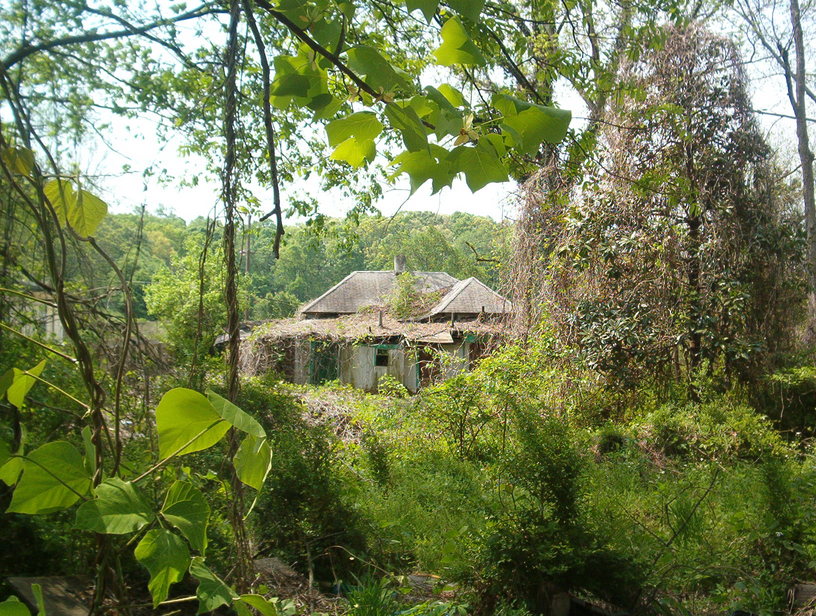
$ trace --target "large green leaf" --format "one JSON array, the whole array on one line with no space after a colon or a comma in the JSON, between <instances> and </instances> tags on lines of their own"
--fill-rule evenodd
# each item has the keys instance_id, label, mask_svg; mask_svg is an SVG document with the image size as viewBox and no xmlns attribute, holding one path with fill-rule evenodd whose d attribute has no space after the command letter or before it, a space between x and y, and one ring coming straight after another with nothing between
<instances>
[{"instance_id":1,"label":"large green leaf","mask_svg":"<svg viewBox=\"0 0 816 616\"><path fill-rule=\"evenodd\" d=\"M81 529L106 534L127 534L137 531L149 523L153 518L152 510L132 484L115 477L105 480L94 489L95 499L82 504L76 511L76 526Z\"/></svg>"},{"instance_id":2,"label":"large green leaf","mask_svg":"<svg viewBox=\"0 0 816 616\"><path fill-rule=\"evenodd\" d=\"M473 21L477 21L484 7L485 0L446 0L448 5L459 14Z\"/></svg>"},{"instance_id":3,"label":"large green leaf","mask_svg":"<svg viewBox=\"0 0 816 616\"><path fill-rule=\"evenodd\" d=\"M364 81L375 90L380 90L384 93L410 88L410 81L405 75L398 71L374 48L362 45L358 45L348 50L347 54L349 67L357 74L365 76Z\"/></svg>"},{"instance_id":4,"label":"large green leaf","mask_svg":"<svg viewBox=\"0 0 816 616\"><path fill-rule=\"evenodd\" d=\"M312 105L315 99L326 96L330 96L328 90L328 78L326 72L317 65L307 53L296 56L289 56L281 55L274 58L275 76L270 89L270 102L275 108L284 109L294 103L300 106Z\"/></svg>"},{"instance_id":5,"label":"large green leaf","mask_svg":"<svg viewBox=\"0 0 816 616\"><path fill-rule=\"evenodd\" d=\"M196 592L199 602L198 614L210 612L223 605L231 605L234 599L238 599L236 593L211 571L204 563L203 557L194 557L190 565L190 574L200 582Z\"/></svg>"},{"instance_id":6,"label":"large green leaf","mask_svg":"<svg viewBox=\"0 0 816 616\"><path fill-rule=\"evenodd\" d=\"M207 390L206 395L211 404L219 415L237 429L260 438L266 437L265 431L258 421L241 409L236 405L214 392Z\"/></svg>"},{"instance_id":7,"label":"large green leaf","mask_svg":"<svg viewBox=\"0 0 816 616\"><path fill-rule=\"evenodd\" d=\"M410 107L402 107L395 103L386 106L385 113L392 127L397 129L400 133L406 148L410 151L416 151L427 147L428 143L426 131L421 120L415 111Z\"/></svg>"},{"instance_id":8,"label":"large green leaf","mask_svg":"<svg viewBox=\"0 0 816 616\"><path fill-rule=\"evenodd\" d=\"M27 606L14 596L11 596L4 601L0 603L0 616L32 616Z\"/></svg>"},{"instance_id":9,"label":"large green leaf","mask_svg":"<svg viewBox=\"0 0 816 616\"><path fill-rule=\"evenodd\" d=\"M571 113L565 110L543 107L531 107L514 116L506 117L502 123L517 133L522 140L522 144L517 144L517 149L521 152L527 154L535 154L543 141L553 144L559 144L565 136L571 119Z\"/></svg>"},{"instance_id":10,"label":"large green leaf","mask_svg":"<svg viewBox=\"0 0 816 616\"><path fill-rule=\"evenodd\" d=\"M280 616L280 613L276 605L277 599L269 600L260 595L254 594L245 594L240 596L239 600L235 604L236 609L242 614L250 615L253 613L245 607L248 606L255 609L263 616Z\"/></svg>"},{"instance_id":11,"label":"large green leaf","mask_svg":"<svg viewBox=\"0 0 816 616\"><path fill-rule=\"evenodd\" d=\"M434 194L443 188L450 185L455 174L446 158L449 153L444 148L431 144L427 149L411 152L405 152L395 157L391 164L398 166L394 175L405 173L409 175L412 194L428 180L432 180L432 190Z\"/></svg>"},{"instance_id":12,"label":"large green leaf","mask_svg":"<svg viewBox=\"0 0 816 616\"><path fill-rule=\"evenodd\" d=\"M11 146L0 149L0 155L11 173L15 173L30 177L35 165L35 159L34 154L30 149L19 146Z\"/></svg>"},{"instance_id":13,"label":"large green leaf","mask_svg":"<svg viewBox=\"0 0 816 616\"><path fill-rule=\"evenodd\" d=\"M146 567L150 574L148 586L155 607L167 598L170 586L182 579L190 563L190 554L187 546L181 538L166 529L153 529L148 531L136 547L134 553L137 560Z\"/></svg>"},{"instance_id":14,"label":"large green leaf","mask_svg":"<svg viewBox=\"0 0 816 616\"><path fill-rule=\"evenodd\" d=\"M528 154L536 153L542 141L554 144L560 143L566 135L569 124L572 119L572 111L531 103L506 94L494 94L492 103L503 115L502 125L516 142L514 147L521 152Z\"/></svg>"},{"instance_id":15,"label":"large green leaf","mask_svg":"<svg viewBox=\"0 0 816 616\"><path fill-rule=\"evenodd\" d=\"M23 470L23 458L19 457L10 457L0 468L0 481L2 481L8 485L11 486L17 483Z\"/></svg>"},{"instance_id":16,"label":"large green leaf","mask_svg":"<svg viewBox=\"0 0 816 616\"><path fill-rule=\"evenodd\" d=\"M330 146L336 146L330 158L334 160L345 161L355 167L360 167L367 161L372 161L376 153L374 139L382 132L383 126L373 112L364 111L354 113L329 123L326 128Z\"/></svg>"},{"instance_id":17,"label":"large green leaf","mask_svg":"<svg viewBox=\"0 0 816 616\"><path fill-rule=\"evenodd\" d=\"M530 103L508 95L495 94L491 102L503 115L503 128L512 136L515 149L526 154L532 154L536 152L543 141L553 144L558 144L564 139L571 120L571 111Z\"/></svg>"},{"instance_id":18,"label":"large green leaf","mask_svg":"<svg viewBox=\"0 0 816 616\"><path fill-rule=\"evenodd\" d=\"M162 459L175 455L182 455L206 449L219 442L231 425L216 411L211 402L203 395L187 388L176 388L170 390L163 396L156 409L156 419L159 447L159 454Z\"/></svg>"},{"instance_id":19,"label":"large green leaf","mask_svg":"<svg viewBox=\"0 0 816 616\"><path fill-rule=\"evenodd\" d=\"M470 189L475 192L489 183L508 181L507 171L500 159L495 144L489 138L490 134L481 138L475 147L465 146L459 146L452 151L450 158L454 169L465 174L466 181Z\"/></svg>"},{"instance_id":20,"label":"large green leaf","mask_svg":"<svg viewBox=\"0 0 816 616\"><path fill-rule=\"evenodd\" d=\"M339 46L343 41L344 37L344 29L341 20L337 19L322 19L312 27L310 31L314 39L324 47L336 53L343 51Z\"/></svg>"},{"instance_id":21,"label":"large green leaf","mask_svg":"<svg viewBox=\"0 0 816 616\"><path fill-rule=\"evenodd\" d=\"M88 191L83 190L75 191L73 183L67 180L56 179L47 183L43 188L44 193L54 209L62 225L67 225L74 229L79 236L88 237L93 236L98 226L106 215L108 208L106 203Z\"/></svg>"},{"instance_id":22,"label":"large green leaf","mask_svg":"<svg viewBox=\"0 0 816 616\"><path fill-rule=\"evenodd\" d=\"M2 468L9 459L11 455L11 448L9 444L4 440L0 440L0 468Z\"/></svg>"},{"instance_id":23,"label":"large green leaf","mask_svg":"<svg viewBox=\"0 0 816 616\"><path fill-rule=\"evenodd\" d=\"M32 452L23 460L22 467L23 472L16 485L8 511L14 513L39 514L48 513L69 507L90 491L91 479L84 466L81 454L72 444L64 441L55 441L46 444ZM18 459L14 458L8 464Z\"/></svg>"},{"instance_id":24,"label":"large green leaf","mask_svg":"<svg viewBox=\"0 0 816 616\"><path fill-rule=\"evenodd\" d=\"M372 141L383 131L383 126L374 113L369 111L357 112L331 122L325 126L329 141L329 145L333 146L337 146L352 137L356 139L360 142Z\"/></svg>"},{"instance_id":25,"label":"large green leaf","mask_svg":"<svg viewBox=\"0 0 816 616\"><path fill-rule=\"evenodd\" d=\"M437 10L439 4L439 0L407 0L406 5L409 12L413 12L415 10L420 10L428 23L429 25Z\"/></svg>"},{"instance_id":26,"label":"large green leaf","mask_svg":"<svg viewBox=\"0 0 816 616\"><path fill-rule=\"evenodd\" d=\"M367 162L372 162L376 155L376 147L373 140L361 141L353 137L351 137L336 147L330 156L330 159L345 162L356 168L362 167Z\"/></svg>"},{"instance_id":27,"label":"large green leaf","mask_svg":"<svg viewBox=\"0 0 816 616\"><path fill-rule=\"evenodd\" d=\"M486 62L481 52L473 42L458 18L452 17L446 21L441 30L442 45L433 52L438 64L445 66L462 65L474 65L483 66Z\"/></svg>"},{"instance_id":28,"label":"large green leaf","mask_svg":"<svg viewBox=\"0 0 816 616\"><path fill-rule=\"evenodd\" d=\"M6 391L6 395L9 402L17 408L21 408L28 393L37 382L36 377L40 376L46 364L46 360L42 360L34 367L27 371L34 376L30 376L23 371L16 368L13 371L13 381Z\"/></svg>"},{"instance_id":29,"label":"large green leaf","mask_svg":"<svg viewBox=\"0 0 816 616\"><path fill-rule=\"evenodd\" d=\"M458 134L463 125L463 113L452 105L451 102L442 92L431 86L426 86L425 90L427 97L435 108L428 116L428 120L434 127L434 132L438 139L448 135L454 135Z\"/></svg>"},{"instance_id":30,"label":"large green leaf","mask_svg":"<svg viewBox=\"0 0 816 616\"><path fill-rule=\"evenodd\" d=\"M447 83L443 83L438 86L438 92L454 107L463 107L467 106L464 96L461 91Z\"/></svg>"},{"instance_id":31,"label":"large green leaf","mask_svg":"<svg viewBox=\"0 0 816 616\"><path fill-rule=\"evenodd\" d=\"M233 461L237 476L244 483L260 491L271 468L272 451L266 438L256 438L253 434L248 434L239 447Z\"/></svg>"},{"instance_id":32,"label":"large green leaf","mask_svg":"<svg viewBox=\"0 0 816 616\"><path fill-rule=\"evenodd\" d=\"M183 481L176 481L167 492L164 504L161 510L161 515L184 535L194 549L204 554L207 544L207 531L210 509L203 494L191 484Z\"/></svg>"}]
</instances>

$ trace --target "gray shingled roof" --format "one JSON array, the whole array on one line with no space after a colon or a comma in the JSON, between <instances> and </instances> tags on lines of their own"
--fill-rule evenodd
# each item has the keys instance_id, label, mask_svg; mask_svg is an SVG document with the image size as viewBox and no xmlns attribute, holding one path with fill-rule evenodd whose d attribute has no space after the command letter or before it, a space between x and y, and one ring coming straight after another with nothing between
<instances>
[{"instance_id":1,"label":"gray shingled roof","mask_svg":"<svg viewBox=\"0 0 816 616\"><path fill-rule=\"evenodd\" d=\"M426 316L430 317L440 314L478 314L482 312L489 314L500 314L510 312L512 306L511 302L491 289L474 276L456 283L445 295L438 304L433 307Z\"/></svg>"},{"instance_id":2,"label":"gray shingled roof","mask_svg":"<svg viewBox=\"0 0 816 616\"><path fill-rule=\"evenodd\" d=\"M304 315L335 314L352 314L368 306L383 304L386 296L394 289L397 274L393 271L354 271L336 285L301 308L300 313ZM452 287L458 283L457 279L444 272L410 272L417 280L417 291L423 293L441 290Z\"/></svg>"}]
</instances>

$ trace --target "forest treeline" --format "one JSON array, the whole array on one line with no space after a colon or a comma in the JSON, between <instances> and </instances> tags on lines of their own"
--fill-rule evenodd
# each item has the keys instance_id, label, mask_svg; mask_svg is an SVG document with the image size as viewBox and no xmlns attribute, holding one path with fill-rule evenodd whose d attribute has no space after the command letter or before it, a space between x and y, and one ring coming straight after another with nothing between
<instances>
[{"instance_id":1,"label":"forest treeline","mask_svg":"<svg viewBox=\"0 0 816 616\"><path fill-rule=\"evenodd\" d=\"M243 232L239 264L243 275L242 286L247 296L243 307L250 321L292 316L298 305L321 294L354 270L392 270L394 255L408 255L408 268L417 271L442 271L461 279L474 276L496 289L500 284L500 265L506 262L511 248L512 224L465 213L442 215L425 212L404 212L391 217L366 215L345 219L322 218L309 224L294 224L288 227L277 259L273 254L275 228L271 223L254 224ZM136 214L109 214L100 226L100 242L109 255L117 261L132 282L137 318L154 320L171 319L179 310L169 302L192 302L197 291L192 283L198 278L199 259L207 231L207 221L200 218L187 223L176 215ZM110 285L110 277L99 277L105 270L100 263L79 258L70 280L93 289ZM218 290L223 269L214 255L207 286ZM189 297L184 298L179 286L187 281ZM121 311L121 299L111 305ZM215 300L207 308L217 311ZM221 232L216 232L214 241L219 241Z\"/></svg>"}]
</instances>

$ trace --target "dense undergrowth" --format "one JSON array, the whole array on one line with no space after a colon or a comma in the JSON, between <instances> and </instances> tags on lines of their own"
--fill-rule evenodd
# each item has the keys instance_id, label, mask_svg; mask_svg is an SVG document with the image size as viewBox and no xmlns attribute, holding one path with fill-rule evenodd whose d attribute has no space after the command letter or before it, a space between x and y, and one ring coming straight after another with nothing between
<instances>
[{"instance_id":1,"label":"dense undergrowth","mask_svg":"<svg viewBox=\"0 0 816 616\"><path fill-rule=\"evenodd\" d=\"M420 570L457 584L470 613L489 614L517 610L546 613L554 596L563 590L633 612L665 614L780 613L786 609L787 590L795 580L812 578L816 557L816 516L811 505L816 494L816 458L801 431L783 424L772 401L779 398L779 374L769 379L777 393L718 388L714 377L696 389L694 402L681 392L625 391L627 405L598 403L620 396L576 372L567 379L549 364L549 348L543 343L531 352L513 346L482 362L478 369L423 391L419 396L369 395L336 385L310 395L334 398L343 411L333 421L351 422L359 438L338 438L331 423L307 422L293 400L265 392L301 389L279 383L248 383L244 391L259 409L267 404L271 431L280 435L271 487L262 500L256 530L265 551L282 555L328 584L351 583L364 573L385 572L392 576ZM785 390L786 404L801 407L793 422L811 421L801 378Z\"/></svg>"},{"instance_id":2,"label":"dense undergrowth","mask_svg":"<svg viewBox=\"0 0 816 616\"><path fill-rule=\"evenodd\" d=\"M256 555L281 557L327 592L343 591L352 614L390 614L408 607L398 602L401 576L421 571L456 587L455 595L413 607L413 614L547 614L554 597L563 591L635 614L723 614L739 610L764 616L784 612L788 587L797 580L812 579L816 565L816 463L807 426L813 424L812 371L797 366L775 373L752 387L722 388L714 369L690 391L679 388L615 391L576 366L567 373L553 359L552 346L544 339L525 348L511 346L482 361L478 368L410 396L394 383L383 383L382 395L371 395L337 384L317 388L289 385L270 377L244 381L239 404L257 416L272 439L273 469L249 519ZM87 538L73 530L71 517L8 516L0 534L5 546L2 570L17 574L53 574L90 570L92 563L77 559ZM210 472L221 463L219 452L193 454L180 472L206 493L212 509L208 558L215 570L228 572L232 555L225 491ZM44 436L56 425L48 410L27 416L33 441ZM125 563L125 574L135 589L147 581L137 563ZM149 419L132 441L149 449ZM310 411L310 398L333 407L330 415ZM15 555L23 551L34 557L23 571Z\"/></svg>"}]
</instances>

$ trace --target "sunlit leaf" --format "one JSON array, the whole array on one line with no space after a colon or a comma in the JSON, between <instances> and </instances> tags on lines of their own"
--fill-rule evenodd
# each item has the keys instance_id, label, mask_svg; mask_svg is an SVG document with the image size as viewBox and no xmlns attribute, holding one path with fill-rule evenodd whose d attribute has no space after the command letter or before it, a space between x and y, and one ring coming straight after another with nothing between
<instances>
[{"instance_id":1,"label":"sunlit leaf","mask_svg":"<svg viewBox=\"0 0 816 616\"><path fill-rule=\"evenodd\" d=\"M42 190L54 209L61 224L70 226L79 235L85 237L93 236L100 223L107 214L108 208L106 203L91 193L85 190L76 191L72 181L56 179L46 183Z\"/></svg>"},{"instance_id":2,"label":"sunlit leaf","mask_svg":"<svg viewBox=\"0 0 816 616\"><path fill-rule=\"evenodd\" d=\"M11 173L15 173L30 177L35 165L35 159L34 154L30 149L19 146L12 146L4 148L0 151L3 161Z\"/></svg>"},{"instance_id":3,"label":"sunlit leaf","mask_svg":"<svg viewBox=\"0 0 816 616\"><path fill-rule=\"evenodd\" d=\"M199 602L198 614L210 612L223 605L231 605L233 600L237 598L236 593L219 578L204 564L204 560L200 557L193 558L189 568L190 574L200 582L196 592Z\"/></svg>"},{"instance_id":4,"label":"sunlit leaf","mask_svg":"<svg viewBox=\"0 0 816 616\"><path fill-rule=\"evenodd\" d=\"M456 170L464 173L469 188L475 192L489 183L508 181L507 171L500 159L495 146L489 139L481 138L475 147L467 146L460 146L451 151L451 160Z\"/></svg>"},{"instance_id":5,"label":"sunlit leaf","mask_svg":"<svg viewBox=\"0 0 816 616\"><path fill-rule=\"evenodd\" d=\"M362 45L358 45L348 50L347 54L349 67L356 73L365 77L365 82L374 89L386 92L410 87L410 79L403 73L390 64L381 53L374 48Z\"/></svg>"},{"instance_id":6,"label":"sunlit leaf","mask_svg":"<svg viewBox=\"0 0 816 616\"><path fill-rule=\"evenodd\" d=\"M150 572L150 578L148 586L155 607L167 598L170 586L182 579L190 563L190 556L188 547L180 537L165 529L152 529L146 533L134 550L135 558Z\"/></svg>"},{"instance_id":7,"label":"sunlit leaf","mask_svg":"<svg viewBox=\"0 0 816 616\"><path fill-rule=\"evenodd\" d=\"M151 509L131 483L114 477L105 480L94 489L95 498L82 504L76 511L76 526L81 529L107 534L126 534L137 531L149 523L154 517Z\"/></svg>"},{"instance_id":8,"label":"sunlit leaf","mask_svg":"<svg viewBox=\"0 0 816 616\"><path fill-rule=\"evenodd\" d=\"M486 63L485 59L481 52L473 42L458 18L452 17L446 21L441 30L442 45L433 52L438 64L445 66L462 65L475 65L480 66Z\"/></svg>"},{"instance_id":9,"label":"sunlit leaf","mask_svg":"<svg viewBox=\"0 0 816 616\"><path fill-rule=\"evenodd\" d=\"M407 173L410 179L411 193L415 191L427 181L432 179L432 190L434 194L443 188L450 185L456 173L452 170L447 158L449 152L439 146L431 145L428 149L411 152L405 152L395 157L391 164L398 166L394 174Z\"/></svg>"},{"instance_id":10,"label":"sunlit leaf","mask_svg":"<svg viewBox=\"0 0 816 616\"><path fill-rule=\"evenodd\" d=\"M439 85L438 90L450 103L453 107L466 107L466 102L464 96L459 90L448 84L444 83Z\"/></svg>"},{"instance_id":11,"label":"sunlit leaf","mask_svg":"<svg viewBox=\"0 0 816 616\"><path fill-rule=\"evenodd\" d=\"M237 476L244 483L259 491L262 489L265 480L271 468L272 451L266 438L257 438L249 433L241 443L233 461Z\"/></svg>"},{"instance_id":12,"label":"sunlit leaf","mask_svg":"<svg viewBox=\"0 0 816 616\"><path fill-rule=\"evenodd\" d=\"M166 458L172 455L183 455L208 448L221 440L231 425L216 411L211 402L203 395L187 388L176 388L170 390L163 396L156 409L156 419L160 458Z\"/></svg>"},{"instance_id":13,"label":"sunlit leaf","mask_svg":"<svg viewBox=\"0 0 816 616\"><path fill-rule=\"evenodd\" d=\"M10 457L0 468L0 480L10 486L17 483L23 470L23 459L19 457Z\"/></svg>"},{"instance_id":14,"label":"sunlit leaf","mask_svg":"<svg viewBox=\"0 0 816 616\"><path fill-rule=\"evenodd\" d=\"M200 552L205 552L207 544L207 531L210 509L203 494L190 483L178 481L171 486L166 495L165 501L160 514L184 535L193 547Z\"/></svg>"},{"instance_id":15,"label":"sunlit leaf","mask_svg":"<svg viewBox=\"0 0 816 616\"><path fill-rule=\"evenodd\" d=\"M258 421L241 409L236 405L214 392L207 390L206 395L216 412L224 419L237 429L263 439L266 435L265 431Z\"/></svg>"},{"instance_id":16,"label":"sunlit leaf","mask_svg":"<svg viewBox=\"0 0 816 616\"><path fill-rule=\"evenodd\" d=\"M261 595L253 594L245 594L240 596L238 602L236 602L235 607L238 608L242 603L255 609L263 616L280 616L280 615L275 602L267 599Z\"/></svg>"},{"instance_id":17,"label":"sunlit leaf","mask_svg":"<svg viewBox=\"0 0 816 616\"><path fill-rule=\"evenodd\" d=\"M27 606L14 596L11 596L4 601L0 603L0 616L32 616Z\"/></svg>"},{"instance_id":18,"label":"sunlit leaf","mask_svg":"<svg viewBox=\"0 0 816 616\"><path fill-rule=\"evenodd\" d=\"M330 95L328 91L328 80L326 72L319 67L306 53L296 56L277 55L274 60L275 76L270 88L270 103L277 108L286 110L293 102L300 106L310 106L315 99Z\"/></svg>"},{"instance_id":19,"label":"sunlit leaf","mask_svg":"<svg viewBox=\"0 0 816 616\"><path fill-rule=\"evenodd\" d=\"M383 131L383 126L377 117L373 112L365 111L349 114L351 115L333 121L326 125L326 130L330 146L337 146L352 137L361 143L374 140Z\"/></svg>"},{"instance_id":20,"label":"sunlit leaf","mask_svg":"<svg viewBox=\"0 0 816 616\"><path fill-rule=\"evenodd\" d=\"M44 445L29 454L22 462L22 475L18 480L9 507L6 511L15 513L42 514L60 510L69 507L90 491L91 479L84 466L81 454L72 444L64 441L54 441ZM14 462L16 457L7 463Z\"/></svg>"},{"instance_id":21,"label":"sunlit leaf","mask_svg":"<svg viewBox=\"0 0 816 616\"><path fill-rule=\"evenodd\" d=\"M343 142L335 148L330 156L330 159L349 163L352 167L361 167L367 162L372 162L376 155L376 146L373 140L366 141L362 142L352 137Z\"/></svg>"},{"instance_id":22,"label":"sunlit leaf","mask_svg":"<svg viewBox=\"0 0 816 616\"><path fill-rule=\"evenodd\" d=\"M452 105L449 99L437 89L431 86L428 86L424 89L428 98L436 106L436 110L431 113L428 117L429 122L434 126L434 132L439 140L444 136L457 134L463 125L463 113Z\"/></svg>"},{"instance_id":23,"label":"sunlit leaf","mask_svg":"<svg viewBox=\"0 0 816 616\"><path fill-rule=\"evenodd\" d=\"M428 23L430 24L437 10L439 4L439 0L407 0L406 5L409 12L413 12L415 10L420 10Z\"/></svg>"},{"instance_id":24,"label":"sunlit leaf","mask_svg":"<svg viewBox=\"0 0 816 616\"><path fill-rule=\"evenodd\" d=\"M410 107L402 107L396 104L390 104L386 106L385 113L392 127L399 131L406 147L409 151L415 151L427 147L428 143L426 131L421 120L414 110Z\"/></svg>"},{"instance_id":25,"label":"sunlit leaf","mask_svg":"<svg viewBox=\"0 0 816 616\"><path fill-rule=\"evenodd\" d=\"M13 371L13 379L11 384L6 391L6 397L11 404L18 408L22 408L25 398L37 381L36 377L40 376L46 364L46 360L42 360L34 367L29 370L30 375L21 370L15 368Z\"/></svg>"},{"instance_id":26,"label":"sunlit leaf","mask_svg":"<svg viewBox=\"0 0 816 616\"><path fill-rule=\"evenodd\" d=\"M503 115L502 126L513 139L515 149L526 154L533 154L538 150L542 141L554 144L560 143L565 137L571 118L571 111L531 103L503 94L498 94L493 97L492 103Z\"/></svg>"}]
</instances>

